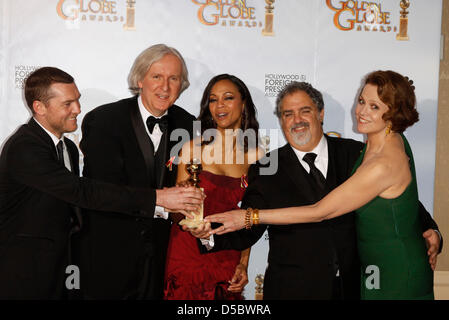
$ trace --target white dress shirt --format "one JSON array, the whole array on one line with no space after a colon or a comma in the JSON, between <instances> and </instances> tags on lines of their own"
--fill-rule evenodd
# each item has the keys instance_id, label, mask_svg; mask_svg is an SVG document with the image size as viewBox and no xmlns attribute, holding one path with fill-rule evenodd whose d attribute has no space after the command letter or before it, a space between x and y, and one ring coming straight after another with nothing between
<instances>
[{"instance_id":1,"label":"white dress shirt","mask_svg":"<svg viewBox=\"0 0 449 320\"><path fill-rule=\"evenodd\" d=\"M144 122L146 131L152 142L154 147L154 153L156 153L158 149L163 132L160 129L159 124L156 123L153 129L153 133L150 133L146 124L146 121L148 117L152 116L158 119L168 114L168 112L166 109L165 113L160 116L155 116L148 111L143 104L141 96L139 96L138 101L139 110L141 114L143 121Z\"/></svg>"},{"instance_id":2,"label":"white dress shirt","mask_svg":"<svg viewBox=\"0 0 449 320\"><path fill-rule=\"evenodd\" d=\"M317 154L317 156L314 163L318 170L322 173L325 178L327 178L328 164L328 147L326 138L323 135L318 144L312 151L306 152L301 151L297 149L290 145L297 156L299 161L306 171L310 174L310 168L308 164L302 158L308 153L313 153Z\"/></svg>"},{"instance_id":3,"label":"white dress shirt","mask_svg":"<svg viewBox=\"0 0 449 320\"><path fill-rule=\"evenodd\" d=\"M72 171L70 159L64 140L64 135L62 135L60 139L53 134L53 133L49 131L36 120L38 119L33 118L45 132L49 135L53 142L55 146L56 150L58 149L56 147L59 142L62 141L63 149L63 155L65 167L70 171Z\"/></svg>"},{"instance_id":4,"label":"white dress shirt","mask_svg":"<svg viewBox=\"0 0 449 320\"><path fill-rule=\"evenodd\" d=\"M165 113L157 117L150 113L145 107L142 101L142 96L138 96L138 102L139 110L144 123L146 131L152 142L154 147L154 153L156 153L158 149L163 133L159 128L159 124L155 124L154 128L152 133L150 133L146 125L146 121L148 117L152 116L156 118L160 118L169 113L166 110ZM155 205L154 218L159 218L168 219L169 214L163 207Z\"/></svg>"}]
</instances>

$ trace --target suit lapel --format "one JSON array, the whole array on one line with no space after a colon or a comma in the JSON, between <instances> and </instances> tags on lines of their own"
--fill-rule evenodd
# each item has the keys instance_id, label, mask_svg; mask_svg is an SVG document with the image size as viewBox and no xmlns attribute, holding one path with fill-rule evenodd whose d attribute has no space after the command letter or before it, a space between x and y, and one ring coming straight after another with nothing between
<instances>
[{"instance_id":1,"label":"suit lapel","mask_svg":"<svg viewBox=\"0 0 449 320\"><path fill-rule=\"evenodd\" d=\"M35 118L31 118L28 123L28 124L33 132L38 136L43 143L53 150L52 154L53 154L55 160L59 162L58 158L57 151L52 139L51 138L34 119Z\"/></svg>"},{"instance_id":2,"label":"suit lapel","mask_svg":"<svg viewBox=\"0 0 449 320\"><path fill-rule=\"evenodd\" d=\"M330 139L325 135L325 136L327 140L328 150L327 149L328 155L328 170L326 180L326 185L328 189L329 190L333 190L336 186L337 188L337 173L338 167L337 165L338 151L334 143L334 140Z\"/></svg>"},{"instance_id":3,"label":"suit lapel","mask_svg":"<svg viewBox=\"0 0 449 320\"><path fill-rule=\"evenodd\" d=\"M295 186L296 193L302 198L306 199L312 202L318 201L317 196L315 190L311 189L309 179L310 179L309 175L306 170L302 166L292 148L288 143L285 146L281 148L279 152L280 161L280 168L288 178Z\"/></svg>"},{"instance_id":4,"label":"suit lapel","mask_svg":"<svg viewBox=\"0 0 449 320\"><path fill-rule=\"evenodd\" d=\"M169 134L170 132L170 124L166 132L162 135L158 149L156 153L155 160L155 165L156 169L155 173L156 179L156 184L157 188L162 188L164 185L164 181L166 169L165 164L167 160Z\"/></svg>"},{"instance_id":5,"label":"suit lapel","mask_svg":"<svg viewBox=\"0 0 449 320\"><path fill-rule=\"evenodd\" d=\"M131 101L130 112L131 120L135 135L137 139L139 147L143 155L147 170L147 174L149 181L153 181L155 161L154 152L154 148L146 131L144 123L138 108L137 97Z\"/></svg>"},{"instance_id":6,"label":"suit lapel","mask_svg":"<svg viewBox=\"0 0 449 320\"><path fill-rule=\"evenodd\" d=\"M72 148L77 148L70 139L64 137L64 141L67 149L70 161L71 171L79 178L79 164L78 166L79 159L79 155L77 151ZM79 207L72 205L71 206L73 212L72 217L73 219L71 233L72 234L81 230L83 222L81 211Z\"/></svg>"},{"instance_id":7,"label":"suit lapel","mask_svg":"<svg viewBox=\"0 0 449 320\"><path fill-rule=\"evenodd\" d=\"M181 121L177 121L183 119L181 118L185 115L177 116L177 112L175 106L173 106L168 109L168 128L165 142L167 147L165 151L165 156L163 164L164 168L164 175L165 179L164 181L170 185L174 185L176 181L177 171L177 167L174 163L171 170L168 170L166 164L169 159L171 150L173 149L175 145L181 141L181 137L176 140L170 140L170 136L173 130L178 129L185 129Z\"/></svg>"},{"instance_id":8,"label":"suit lapel","mask_svg":"<svg viewBox=\"0 0 449 320\"><path fill-rule=\"evenodd\" d=\"M76 154L71 148L71 146L68 138L64 137L64 142L66 146L68 152L70 163L71 171L77 175L78 177L79 175L79 165L76 163L79 162L79 159L75 159L77 155Z\"/></svg>"}]
</instances>

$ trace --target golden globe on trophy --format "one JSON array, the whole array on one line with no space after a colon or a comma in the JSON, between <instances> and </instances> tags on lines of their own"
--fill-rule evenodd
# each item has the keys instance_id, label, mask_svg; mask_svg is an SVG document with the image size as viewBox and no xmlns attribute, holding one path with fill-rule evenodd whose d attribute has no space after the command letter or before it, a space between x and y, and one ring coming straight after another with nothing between
<instances>
[{"instance_id":1,"label":"golden globe on trophy","mask_svg":"<svg viewBox=\"0 0 449 320\"><path fill-rule=\"evenodd\" d=\"M400 19L399 32L396 36L396 39L399 40L403 41L405 40L409 40L408 33L407 35L408 29L408 19L407 15L410 13L406 10L409 8L410 4L409 0L401 0L400 2L400 6L402 9L401 13L400 11L401 16Z\"/></svg>"},{"instance_id":2,"label":"golden globe on trophy","mask_svg":"<svg viewBox=\"0 0 449 320\"><path fill-rule=\"evenodd\" d=\"M187 170L190 176L188 181L193 187L199 188L199 182L200 182L199 175L202 170L202 165L197 159L193 159L191 163L186 166L186 170ZM187 218L187 217L179 222L179 225L186 225L190 229L194 229L203 223L203 204L201 206L199 214L193 213L194 218ZM203 188L200 188L203 192Z\"/></svg>"},{"instance_id":3,"label":"golden globe on trophy","mask_svg":"<svg viewBox=\"0 0 449 320\"><path fill-rule=\"evenodd\" d=\"M257 274L255 278L256 287L255 288L255 300L263 300L263 290L264 276L261 274Z\"/></svg>"},{"instance_id":4,"label":"golden globe on trophy","mask_svg":"<svg viewBox=\"0 0 449 320\"><path fill-rule=\"evenodd\" d=\"M261 139L261 143L265 153L268 153L270 149L270 136L266 135L267 136L262 136Z\"/></svg>"},{"instance_id":5,"label":"golden globe on trophy","mask_svg":"<svg viewBox=\"0 0 449 320\"><path fill-rule=\"evenodd\" d=\"M275 0L267 0L265 1L267 5L265 8L266 9L265 14L265 27L262 31L262 35L265 36L274 36L273 27L273 23L274 15L273 10L274 12L274 7L273 2L274 4Z\"/></svg>"},{"instance_id":6,"label":"golden globe on trophy","mask_svg":"<svg viewBox=\"0 0 449 320\"><path fill-rule=\"evenodd\" d=\"M126 18L126 22L123 27L126 30L135 30L135 5L136 1L134 0L127 0Z\"/></svg>"}]
</instances>

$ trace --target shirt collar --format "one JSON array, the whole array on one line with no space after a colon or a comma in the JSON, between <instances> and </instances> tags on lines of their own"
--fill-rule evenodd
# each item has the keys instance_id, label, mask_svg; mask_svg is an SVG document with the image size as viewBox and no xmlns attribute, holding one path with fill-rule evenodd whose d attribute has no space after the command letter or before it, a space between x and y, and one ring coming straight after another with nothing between
<instances>
[{"instance_id":1,"label":"shirt collar","mask_svg":"<svg viewBox=\"0 0 449 320\"><path fill-rule=\"evenodd\" d=\"M49 135L53 142L55 146L57 145L59 141L63 141L64 139L64 134L62 135L60 139L51 132L46 129L37 119L33 117L33 118L40 127Z\"/></svg>"},{"instance_id":2,"label":"shirt collar","mask_svg":"<svg viewBox=\"0 0 449 320\"><path fill-rule=\"evenodd\" d=\"M323 134L317 146L312 150L307 152L301 151L291 146L293 150L299 159L302 160L306 153L313 153L317 154L317 159L326 159L328 158L327 145L327 140Z\"/></svg>"},{"instance_id":3,"label":"shirt collar","mask_svg":"<svg viewBox=\"0 0 449 320\"><path fill-rule=\"evenodd\" d=\"M146 109L142 101L142 98L140 94L137 99L138 101L139 110L141 114L143 121L145 122L148 117L152 116L156 118L160 118L168 114L168 110L167 110L160 116L156 116L154 115Z\"/></svg>"}]
</instances>

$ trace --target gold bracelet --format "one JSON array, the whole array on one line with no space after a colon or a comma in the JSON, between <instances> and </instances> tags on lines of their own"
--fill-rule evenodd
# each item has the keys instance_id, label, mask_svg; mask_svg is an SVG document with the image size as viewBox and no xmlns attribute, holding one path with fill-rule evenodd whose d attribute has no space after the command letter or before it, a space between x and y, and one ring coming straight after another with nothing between
<instances>
[{"instance_id":1,"label":"gold bracelet","mask_svg":"<svg viewBox=\"0 0 449 320\"><path fill-rule=\"evenodd\" d=\"M252 208L247 208L245 216L245 229L249 230L250 228L251 230L251 220L252 212L253 212Z\"/></svg>"},{"instance_id":2,"label":"gold bracelet","mask_svg":"<svg viewBox=\"0 0 449 320\"><path fill-rule=\"evenodd\" d=\"M259 211L258 209L254 209L253 208L251 217L252 225L258 225L260 221L259 218Z\"/></svg>"}]
</instances>

